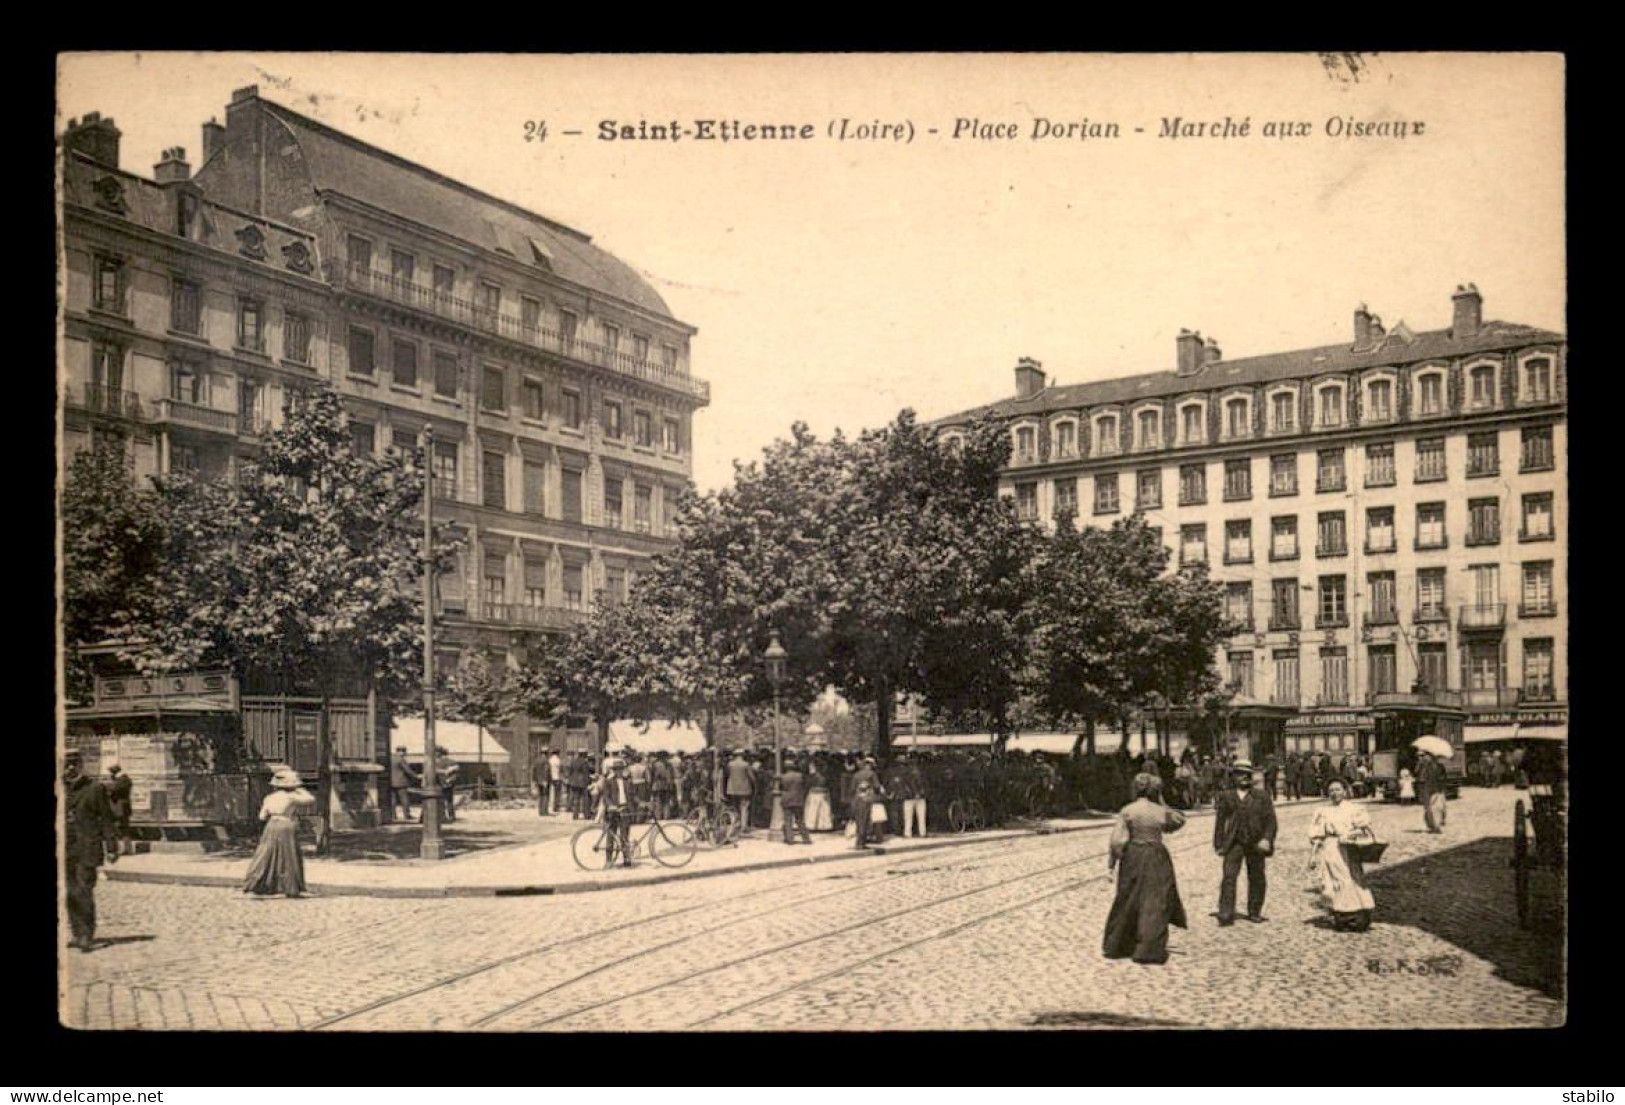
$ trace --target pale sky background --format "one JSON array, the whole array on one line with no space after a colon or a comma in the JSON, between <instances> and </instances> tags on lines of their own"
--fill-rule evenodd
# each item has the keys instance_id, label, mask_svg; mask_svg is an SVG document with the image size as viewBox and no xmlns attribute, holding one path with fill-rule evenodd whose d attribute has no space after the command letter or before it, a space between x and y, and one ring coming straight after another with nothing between
<instances>
[{"instance_id":1,"label":"pale sky background","mask_svg":"<svg viewBox=\"0 0 1625 1105\"><path fill-rule=\"evenodd\" d=\"M223 115L233 89L256 83L264 96L406 158L584 231L645 275L682 320L696 326L692 370L712 384L712 405L695 418L695 479L703 490L727 483L734 457L750 458L799 418L819 433L883 424L905 405L930 419L1011 395L1016 358L1035 356L1056 384L1171 368L1181 326L1217 337L1227 359L1352 340L1351 311L1363 300L1391 327L1402 319L1416 331L1448 326L1456 284L1477 282L1488 317L1565 330L1563 61L1555 55L1366 55L1357 81L1313 55L670 57L141 53L67 56L60 62L59 123L97 109L123 131L122 166L149 176L163 148L180 144L200 164L200 123ZM810 142L603 142L594 138L600 119L664 121L812 122L819 136ZM1325 135L1331 116L1425 122L1423 136L1355 140ZM912 120L914 143L831 141L825 128L843 116L859 122ZM1251 117L1248 139L1157 138L1163 117L1208 120ZM1034 117L1119 123L1123 138L1032 142ZM1018 124L1015 142L948 139L958 117ZM1308 121L1310 138L1263 138L1270 120ZM546 142L524 142L526 120L546 120Z\"/></svg>"}]
</instances>

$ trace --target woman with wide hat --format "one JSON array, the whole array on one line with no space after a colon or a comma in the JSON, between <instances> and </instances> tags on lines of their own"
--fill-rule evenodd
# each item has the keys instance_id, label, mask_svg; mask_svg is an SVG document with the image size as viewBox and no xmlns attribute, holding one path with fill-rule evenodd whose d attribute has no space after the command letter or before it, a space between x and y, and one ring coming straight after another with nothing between
<instances>
[{"instance_id":1,"label":"woman with wide hat","mask_svg":"<svg viewBox=\"0 0 1625 1105\"><path fill-rule=\"evenodd\" d=\"M298 826L302 813L316 805L316 799L304 789L300 777L289 767L279 766L274 771L270 782L273 790L263 801L259 819L267 824L244 881L244 893L260 896L281 895L292 898L302 896L306 891L302 859L298 842Z\"/></svg>"},{"instance_id":2,"label":"woman with wide hat","mask_svg":"<svg viewBox=\"0 0 1625 1105\"><path fill-rule=\"evenodd\" d=\"M1184 815L1161 804L1162 781L1155 775L1140 772L1131 783L1135 799L1120 811L1110 846L1108 870L1115 872L1117 888L1104 933L1103 954L1108 958L1132 958L1135 963L1159 964L1166 963L1169 924L1187 928L1186 914L1179 895L1172 859L1162 841L1164 833L1177 831L1185 825Z\"/></svg>"},{"instance_id":3,"label":"woman with wide hat","mask_svg":"<svg viewBox=\"0 0 1625 1105\"><path fill-rule=\"evenodd\" d=\"M1333 927L1340 931L1364 932L1370 928L1375 902L1364 875L1360 849L1376 841L1365 807L1346 801L1346 786L1338 779L1328 785L1328 804L1317 810L1310 832L1312 870L1318 880L1323 898L1333 916Z\"/></svg>"}]
</instances>

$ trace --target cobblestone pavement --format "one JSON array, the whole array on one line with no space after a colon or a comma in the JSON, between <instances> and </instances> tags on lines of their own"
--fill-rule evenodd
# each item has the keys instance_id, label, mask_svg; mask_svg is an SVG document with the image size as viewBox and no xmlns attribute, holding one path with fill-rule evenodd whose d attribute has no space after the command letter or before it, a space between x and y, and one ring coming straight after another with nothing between
<instances>
[{"instance_id":1,"label":"cobblestone pavement","mask_svg":"<svg viewBox=\"0 0 1625 1105\"><path fill-rule=\"evenodd\" d=\"M1541 1026L1561 1023L1561 939L1518 929L1509 869L1513 791L1468 791L1452 807L1445 836L1426 835L1416 807L1372 806L1373 819L1391 847L1372 875L1378 922L1366 935L1331 932L1304 881L1310 806L1282 810L1279 854L1271 861L1267 924L1218 928L1212 917L1219 872L1205 815L1169 840L1192 928L1174 931L1168 965L1152 968L1100 958L1099 938L1114 889L1105 876L1105 832L1008 839L858 864L781 868L597 894L525 898L252 900L229 890L119 883L98 888L105 949L68 955L62 1019L82 1027L529 1030L1008 1028L1036 1026Z\"/></svg>"}]
</instances>

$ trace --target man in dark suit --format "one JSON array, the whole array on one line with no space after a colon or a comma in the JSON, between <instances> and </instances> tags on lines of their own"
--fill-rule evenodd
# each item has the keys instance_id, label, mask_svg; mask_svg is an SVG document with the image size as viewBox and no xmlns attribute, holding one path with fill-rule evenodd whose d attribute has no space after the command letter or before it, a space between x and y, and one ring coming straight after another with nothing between
<instances>
[{"instance_id":1,"label":"man in dark suit","mask_svg":"<svg viewBox=\"0 0 1625 1105\"><path fill-rule=\"evenodd\" d=\"M1266 890L1265 861L1272 852L1277 831L1277 820L1272 801L1254 781L1251 764L1239 762L1231 767L1231 785L1216 795L1214 849L1223 859L1223 875L1218 912L1219 925L1226 926L1234 924L1237 884L1241 868L1245 863L1248 885L1247 920L1257 923L1265 919L1262 913Z\"/></svg>"},{"instance_id":2,"label":"man in dark suit","mask_svg":"<svg viewBox=\"0 0 1625 1105\"><path fill-rule=\"evenodd\" d=\"M755 784L755 773L741 750L736 750L732 759L726 765L726 797L734 805L738 815L741 833L748 834L751 824L752 797Z\"/></svg>"},{"instance_id":3,"label":"man in dark suit","mask_svg":"<svg viewBox=\"0 0 1625 1105\"><path fill-rule=\"evenodd\" d=\"M116 863L118 851L117 821L110 804L107 789L82 773L80 755L71 751L64 760L65 816L64 856L67 909L72 934L71 945L85 953L95 949L96 909L94 891L98 869L104 863Z\"/></svg>"},{"instance_id":4,"label":"man in dark suit","mask_svg":"<svg viewBox=\"0 0 1625 1105\"><path fill-rule=\"evenodd\" d=\"M551 749L546 746L535 746L532 763L532 780L537 802L538 816L547 816L551 807L550 796L551 775L549 756Z\"/></svg>"},{"instance_id":5,"label":"man in dark suit","mask_svg":"<svg viewBox=\"0 0 1625 1105\"><path fill-rule=\"evenodd\" d=\"M784 844L789 845L799 843L810 845L811 841L805 822L804 811L806 800L806 784L805 777L794 760L785 760L785 770L775 779L783 815L782 829ZM799 841L793 838L796 831L801 836Z\"/></svg>"},{"instance_id":6,"label":"man in dark suit","mask_svg":"<svg viewBox=\"0 0 1625 1105\"><path fill-rule=\"evenodd\" d=\"M412 810L410 788L418 785L418 777L407 761L408 754L406 745L396 746L390 762L391 811L398 809L401 814L400 822L404 823L412 821Z\"/></svg>"},{"instance_id":7,"label":"man in dark suit","mask_svg":"<svg viewBox=\"0 0 1625 1105\"><path fill-rule=\"evenodd\" d=\"M872 807L875 801L883 799L884 795L874 757L870 756L864 758L863 765L852 775L852 810L856 828L854 849L861 850L867 848L871 834Z\"/></svg>"}]
</instances>

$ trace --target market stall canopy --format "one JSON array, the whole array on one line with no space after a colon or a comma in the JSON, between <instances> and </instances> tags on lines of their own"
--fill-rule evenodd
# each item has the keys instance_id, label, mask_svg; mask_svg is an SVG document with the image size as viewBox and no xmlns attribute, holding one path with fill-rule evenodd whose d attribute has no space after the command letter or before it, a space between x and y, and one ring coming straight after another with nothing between
<instances>
[{"instance_id":1,"label":"market stall canopy","mask_svg":"<svg viewBox=\"0 0 1625 1105\"><path fill-rule=\"evenodd\" d=\"M1568 728L1566 724L1540 726L1524 725L1519 726L1516 733L1517 739L1566 742L1568 738Z\"/></svg>"},{"instance_id":2,"label":"market stall canopy","mask_svg":"<svg viewBox=\"0 0 1625 1105\"><path fill-rule=\"evenodd\" d=\"M693 753L703 751L706 747L703 728L691 722L672 724L659 720L648 724L630 720L612 721L609 727L608 747L615 750L628 749L642 752L659 751Z\"/></svg>"},{"instance_id":3,"label":"market stall canopy","mask_svg":"<svg viewBox=\"0 0 1625 1105\"><path fill-rule=\"evenodd\" d=\"M456 763L501 765L509 763L509 753L489 730L485 730L482 739L480 727L470 723L437 719L435 726L435 739L437 744L446 749L451 759ZM391 750L403 745L407 748L409 761L421 761L424 753L424 720L421 716L395 719L389 743Z\"/></svg>"}]
</instances>

